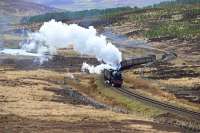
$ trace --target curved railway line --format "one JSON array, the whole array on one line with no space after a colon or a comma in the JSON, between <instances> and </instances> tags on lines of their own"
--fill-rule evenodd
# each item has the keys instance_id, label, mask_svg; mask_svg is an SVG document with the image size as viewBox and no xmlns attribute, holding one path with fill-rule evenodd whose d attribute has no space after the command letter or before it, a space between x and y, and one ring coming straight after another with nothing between
<instances>
[{"instance_id":1,"label":"curved railway line","mask_svg":"<svg viewBox=\"0 0 200 133\"><path fill-rule=\"evenodd\" d=\"M122 93L131 98L135 99L139 101L150 105L161 109L169 112L175 114L183 116L185 116L194 120L200 121L200 112L197 112L189 110L166 103L156 100L153 99L142 95L134 91L129 91L128 88L122 87L118 88L116 88L114 89L121 93ZM122 65L125 69L127 65L128 69L130 65L131 68L136 63L137 66L137 61L139 65L140 63L140 59L142 63L140 64L144 63L145 61L143 62L143 58L137 58L139 59L135 59L131 60L131 63L129 60L125 60L122 64ZM161 59L157 60L157 62L161 62L163 61L165 62L173 59L177 57L177 55L173 53L165 53ZM149 66L154 64L157 63L153 60L156 60L155 57L144 57L145 59L152 58L152 64L151 62L145 65L145 66ZM148 60L146 61L147 63L148 61Z\"/></svg>"},{"instance_id":2,"label":"curved railway line","mask_svg":"<svg viewBox=\"0 0 200 133\"><path fill-rule=\"evenodd\" d=\"M141 95L136 92L129 91L127 88L123 87L119 88L112 88L114 89L123 94L124 94L129 97L137 100L144 103L149 104L155 107L157 107L172 113L179 115L185 116L194 120L200 121L200 113L198 112L193 111L178 107L162 102L146 97Z\"/></svg>"}]
</instances>

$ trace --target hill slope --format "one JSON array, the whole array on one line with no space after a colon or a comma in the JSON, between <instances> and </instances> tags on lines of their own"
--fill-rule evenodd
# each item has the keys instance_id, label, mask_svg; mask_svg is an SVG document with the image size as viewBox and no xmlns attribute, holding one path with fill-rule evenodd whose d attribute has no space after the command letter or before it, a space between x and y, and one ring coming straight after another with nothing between
<instances>
[{"instance_id":1,"label":"hill slope","mask_svg":"<svg viewBox=\"0 0 200 133\"><path fill-rule=\"evenodd\" d=\"M1 0L0 3L0 15L4 15L7 16L5 15L21 16L30 16L38 14L42 14L44 13L57 11L57 9L49 7L43 5L37 4L30 2L26 2L22 0Z\"/></svg>"}]
</instances>

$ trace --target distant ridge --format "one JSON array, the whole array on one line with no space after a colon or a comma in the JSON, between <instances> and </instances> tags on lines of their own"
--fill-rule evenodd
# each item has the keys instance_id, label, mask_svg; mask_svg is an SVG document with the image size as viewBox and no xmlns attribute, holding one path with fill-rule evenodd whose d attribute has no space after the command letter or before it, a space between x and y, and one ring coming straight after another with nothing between
<instances>
[{"instance_id":1,"label":"distant ridge","mask_svg":"<svg viewBox=\"0 0 200 133\"><path fill-rule=\"evenodd\" d=\"M42 14L52 12L59 11L59 9L54 8L39 4L34 3L21 0L1 0L0 3L0 15L7 16L5 15L22 16L30 16Z\"/></svg>"},{"instance_id":2,"label":"distant ridge","mask_svg":"<svg viewBox=\"0 0 200 133\"><path fill-rule=\"evenodd\" d=\"M199 5L200 4L200 0L175 0L171 1L168 1L162 2L158 4L154 4L155 8L156 6L158 7L161 6L159 7L164 6L168 6L179 5L183 5L194 4Z\"/></svg>"}]
</instances>

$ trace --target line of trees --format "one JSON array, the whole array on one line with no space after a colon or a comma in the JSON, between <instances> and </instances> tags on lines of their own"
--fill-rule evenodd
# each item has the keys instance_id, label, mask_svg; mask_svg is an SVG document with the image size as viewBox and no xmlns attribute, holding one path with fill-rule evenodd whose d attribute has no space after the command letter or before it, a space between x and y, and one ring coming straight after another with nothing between
<instances>
[{"instance_id":1,"label":"line of trees","mask_svg":"<svg viewBox=\"0 0 200 133\"><path fill-rule=\"evenodd\" d=\"M24 17L21 22L24 23L42 22L52 20L50 19L54 19L58 21L67 20L81 19L86 18L91 18L106 17L113 16L122 13L128 12L133 10L136 8L126 7L121 7L117 8L103 9L102 10L98 9L87 10L74 12L68 12L70 11L63 12L47 13L48 14L34 16L28 17Z\"/></svg>"},{"instance_id":2,"label":"line of trees","mask_svg":"<svg viewBox=\"0 0 200 133\"><path fill-rule=\"evenodd\" d=\"M169 6L178 5L192 4L200 4L200 0L171 0L173 1L168 1L162 2L158 4L155 4L153 7Z\"/></svg>"}]
</instances>

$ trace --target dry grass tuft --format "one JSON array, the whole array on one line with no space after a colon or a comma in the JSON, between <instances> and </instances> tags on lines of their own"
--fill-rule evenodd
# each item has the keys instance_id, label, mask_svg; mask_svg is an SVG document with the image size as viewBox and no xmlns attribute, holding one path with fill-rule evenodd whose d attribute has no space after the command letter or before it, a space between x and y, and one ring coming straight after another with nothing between
<instances>
[{"instance_id":1,"label":"dry grass tuft","mask_svg":"<svg viewBox=\"0 0 200 133\"><path fill-rule=\"evenodd\" d=\"M124 75L124 79L125 85L126 85L131 88L137 90L141 90L146 92L153 96L156 96L164 98L168 100L174 100L175 98L175 96L166 92L165 92L161 90L160 89L160 88L151 82L147 80L142 79L128 71Z\"/></svg>"}]
</instances>

